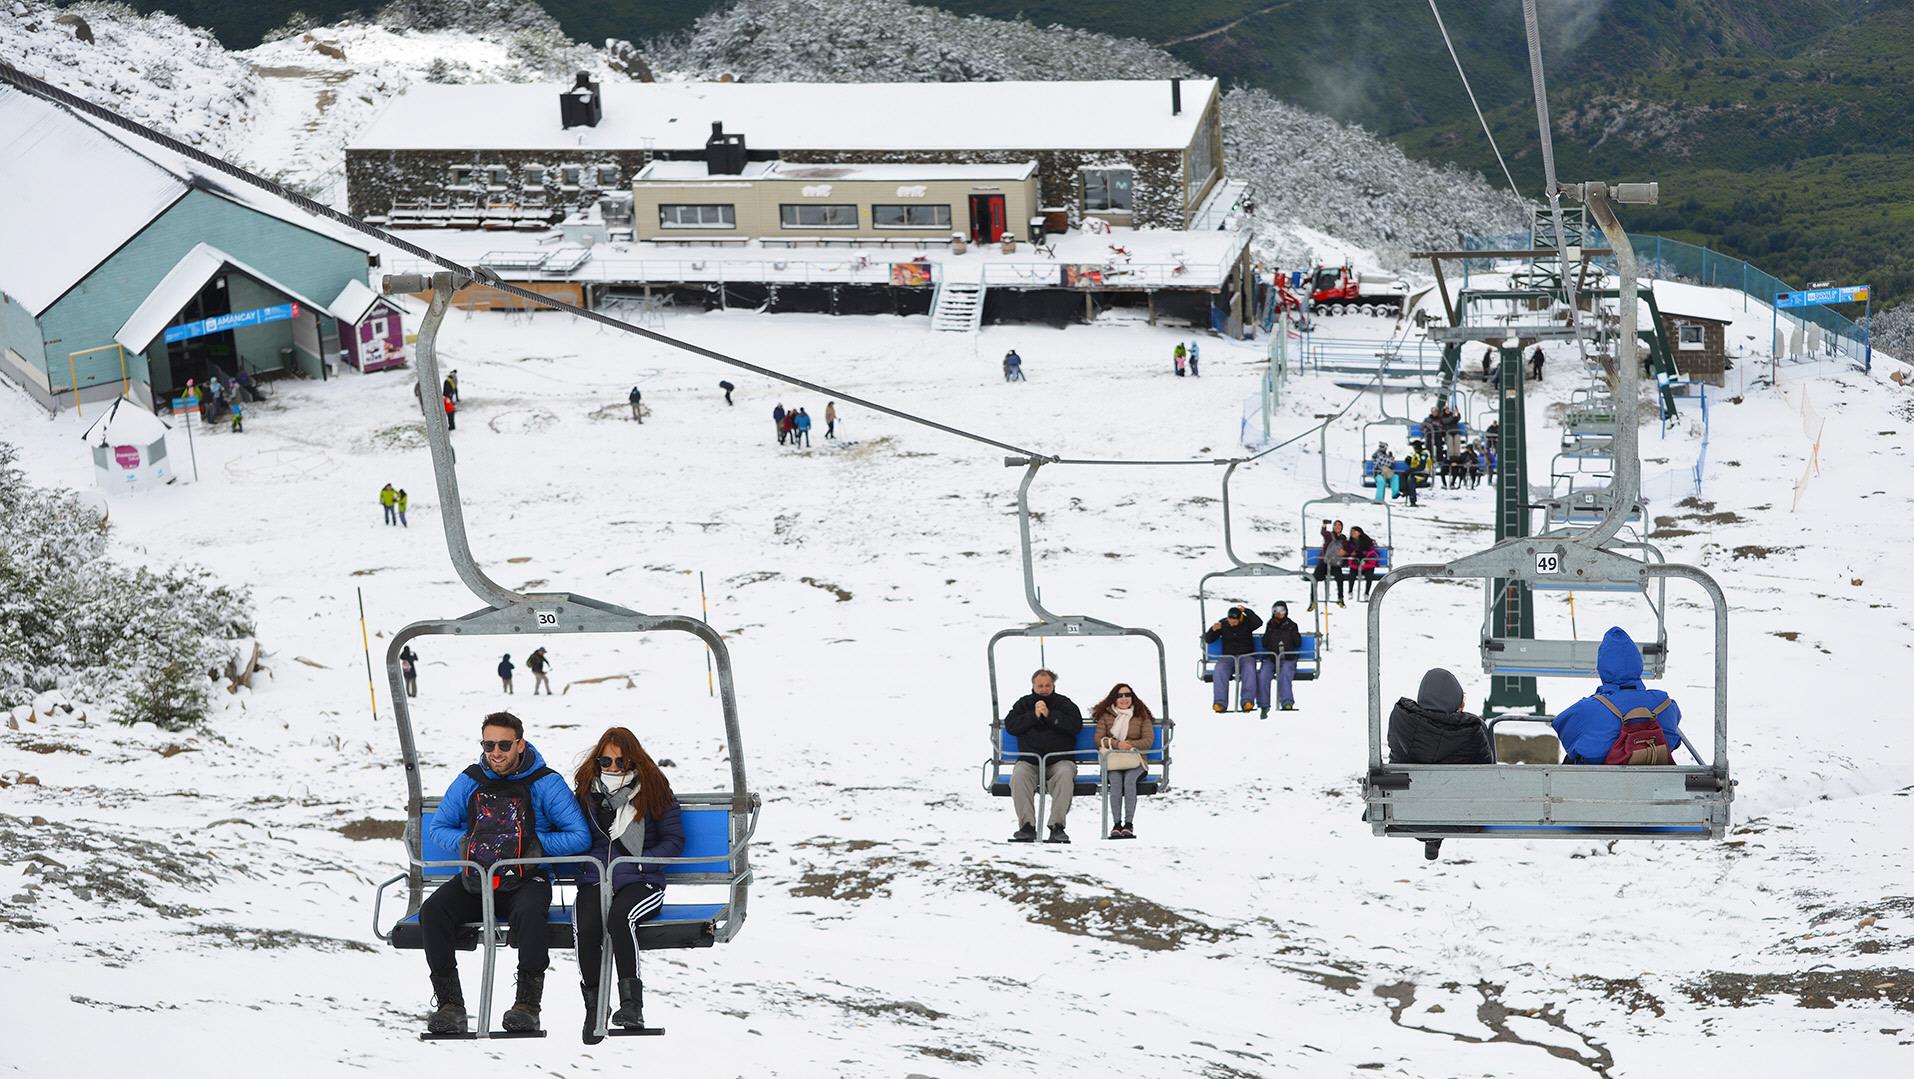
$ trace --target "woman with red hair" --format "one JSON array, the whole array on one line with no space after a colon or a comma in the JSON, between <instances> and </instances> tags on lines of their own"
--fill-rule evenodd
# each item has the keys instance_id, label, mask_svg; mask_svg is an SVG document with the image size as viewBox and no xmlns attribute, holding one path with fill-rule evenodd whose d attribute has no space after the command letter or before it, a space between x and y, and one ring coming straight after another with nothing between
<instances>
[{"instance_id":1,"label":"woman with red hair","mask_svg":"<svg viewBox=\"0 0 1914 1079\"><path fill-rule=\"evenodd\" d=\"M618 857L668 858L681 856L685 843L681 813L668 780L629 728L613 726L602 735L574 774L574 791L591 826L594 843L590 854L605 864ZM643 1029L642 984L638 975L638 925L656 916L663 905L665 885L664 865L630 862L613 868L609 925L601 917L598 869L588 864L580 868L574 919L575 943L581 971L581 989L586 1007L585 1040L595 1043L594 1028L604 938L610 936L618 979L619 1005L609 1022L628 1029Z\"/></svg>"}]
</instances>

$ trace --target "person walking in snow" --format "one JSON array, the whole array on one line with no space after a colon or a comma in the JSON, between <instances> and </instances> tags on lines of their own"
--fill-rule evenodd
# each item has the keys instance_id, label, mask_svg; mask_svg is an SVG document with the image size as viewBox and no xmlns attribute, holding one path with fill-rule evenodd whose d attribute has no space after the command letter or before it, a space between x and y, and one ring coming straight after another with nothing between
<instances>
[{"instance_id":1,"label":"person walking in snow","mask_svg":"<svg viewBox=\"0 0 1914 1079\"><path fill-rule=\"evenodd\" d=\"M728 406L734 406L735 402L731 398L736 386L727 380L723 380L718 385L723 392Z\"/></svg>"},{"instance_id":2,"label":"person walking in snow","mask_svg":"<svg viewBox=\"0 0 1914 1079\"><path fill-rule=\"evenodd\" d=\"M448 432L456 429L456 417L457 405L455 397L449 395L442 397L442 404L444 409Z\"/></svg>"},{"instance_id":3,"label":"person walking in snow","mask_svg":"<svg viewBox=\"0 0 1914 1079\"><path fill-rule=\"evenodd\" d=\"M410 698L415 698L417 694L417 681L416 666L418 657L408 644L399 655L402 678L406 694Z\"/></svg>"},{"instance_id":4,"label":"person walking in snow","mask_svg":"<svg viewBox=\"0 0 1914 1079\"><path fill-rule=\"evenodd\" d=\"M1022 368L1023 360L1013 348L1005 354L1004 363L1005 381L1010 382L1021 382L1026 381Z\"/></svg>"},{"instance_id":5,"label":"person walking in snow","mask_svg":"<svg viewBox=\"0 0 1914 1079\"><path fill-rule=\"evenodd\" d=\"M774 406L772 412L778 445L786 444L786 431L785 422L786 411L783 404L779 403Z\"/></svg>"},{"instance_id":6,"label":"person walking in snow","mask_svg":"<svg viewBox=\"0 0 1914 1079\"><path fill-rule=\"evenodd\" d=\"M1541 346L1537 345L1530 358L1530 365L1529 376L1531 380L1541 381L1544 362L1544 355Z\"/></svg>"},{"instance_id":7,"label":"person walking in snow","mask_svg":"<svg viewBox=\"0 0 1914 1079\"><path fill-rule=\"evenodd\" d=\"M396 491L392 485L388 483L379 491L378 500L383 509L384 517L384 523L389 526L396 524L396 517L395 510L397 495Z\"/></svg>"},{"instance_id":8,"label":"person walking in snow","mask_svg":"<svg viewBox=\"0 0 1914 1079\"><path fill-rule=\"evenodd\" d=\"M794 421L794 445L801 442L804 447L808 448L812 445L809 434L812 422L805 408L800 407L797 411Z\"/></svg>"},{"instance_id":9,"label":"person walking in snow","mask_svg":"<svg viewBox=\"0 0 1914 1079\"><path fill-rule=\"evenodd\" d=\"M825 414L826 428L825 439L830 440L836 440L835 427L837 420L837 412L834 400L827 403Z\"/></svg>"},{"instance_id":10,"label":"person walking in snow","mask_svg":"<svg viewBox=\"0 0 1914 1079\"><path fill-rule=\"evenodd\" d=\"M787 410L781 424L781 431L782 439L790 448L794 449L798 447L797 430L797 410Z\"/></svg>"},{"instance_id":11,"label":"person walking in snow","mask_svg":"<svg viewBox=\"0 0 1914 1079\"><path fill-rule=\"evenodd\" d=\"M454 369L449 371L443 382L443 395L449 397L456 403L460 401L458 376L458 371Z\"/></svg>"},{"instance_id":12,"label":"person walking in snow","mask_svg":"<svg viewBox=\"0 0 1914 1079\"><path fill-rule=\"evenodd\" d=\"M503 692L507 694L513 694L513 672L515 667L509 654L504 654L496 669L498 675L501 680Z\"/></svg>"},{"instance_id":13,"label":"person walking in snow","mask_svg":"<svg viewBox=\"0 0 1914 1079\"><path fill-rule=\"evenodd\" d=\"M1191 378L1200 376L1199 365L1199 343L1193 340L1190 344L1188 355L1188 368Z\"/></svg>"},{"instance_id":14,"label":"person walking in snow","mask_svg":"<svg viewBox=\"0 0 1914 1079\"><path fill-rule=\"evenodd\" d=\"M552 695L547 673L551 665L545 648L540 646L528 658L525 665L532 671L535 680L533 694L537 695L542 687L546 695Z\"/></svg>"},{"instance_id":15,"label":"person walking in snow","mask_svg":"<svg viewBox=\"0 0 1914 1079\"><path fill-rule=\"evenodd\" d=\"M399 489L395 496L395 506L398 522L401 527L409 528L406 517L409 501L407 493L404 489Z\"/></svg>"},{"instance_id":16,"label":"person walking in snow","mask_svg":"<svg viewBox=\"0 0 1914 1079\"><path fill-rule=\"evenodd\" d=\"M1173 366L1176 377L1185 377L1187 373L1187 363L1188 351L1186 345L1179 340L1173 352Z\"/></svg>"},{"instance_id":17,"label":"person walking in snow","mask_svg":"<svg viewBox=\"0 0 1914 1079\"><path fill-rule=\"evenodd\" d=\"M641 424L643 423L641 406L642 394L639 387L633 386L628 396L628 400L633 420Z\"/></svg>"},{"instance_id":18,"label":"person walking in snow","mask_svg":"<svg viewBox=\"0 0 1914 1079\"><path fill-rule=\"evenodd\" d=\"M1484 351L1481 363L1482 376L1485 381L1493 381L1491 378L1491 366L1494 361L1494 351L1491 347Z\"/></svg>"}]
</instances>

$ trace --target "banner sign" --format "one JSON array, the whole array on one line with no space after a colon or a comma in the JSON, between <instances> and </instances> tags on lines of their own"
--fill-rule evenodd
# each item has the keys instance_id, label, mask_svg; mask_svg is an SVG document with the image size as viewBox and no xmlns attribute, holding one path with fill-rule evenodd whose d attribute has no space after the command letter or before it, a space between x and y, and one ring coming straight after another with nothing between
<instances>
[{"instance_id":1,"label":"banner sign","mask_svg":"<svg viewBox=\"0 0 1914 1079\"><path fill-rule=\"evenodd\" d=\"M1831 304L1869 301L1870 286L1845 286L1805 290L1776 294L1775 306L1779 308L1796 308Z\"/></svg>"},{"instance_id":2,"label":"banner sign","mask_svg":"<svg viewBox=\"0 0 1914 1079\"><path fill-rule=\"evenodd\" d=\"M296 318L300 313L299 303L291 303L217 316L166 328L163 339L168 344L221 332L239 327L257 325Z\"/></svg>"}]
</instances>

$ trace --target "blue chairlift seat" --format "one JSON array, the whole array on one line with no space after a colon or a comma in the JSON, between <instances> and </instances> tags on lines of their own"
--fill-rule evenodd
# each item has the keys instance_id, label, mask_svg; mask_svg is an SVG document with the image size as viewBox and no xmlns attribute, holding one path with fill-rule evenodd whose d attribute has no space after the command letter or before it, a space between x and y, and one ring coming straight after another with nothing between
<instances>
[{"instance_id":1,"label":"blue chairlift seat","mask_svg":"<svg viewBox=\"0 0 1914 1079\"><path fill-rule=\"evenodd\" d=\"M686 843L681 857L710 857L709 861L668 864L663 867L668 888L673 885L728 885L733 879L727 858L732 843L728 797L704 802L679 802ZM717 924L729 916L727 903L665 903L655 918L640 925L638 939L641 950L708 947L714 944ZM554 901L548 913L546 928L548 945L556 950L574 947L573 904ZM423 936L416 911L398 922L392 932L392 944L397 949L414 950L423 948ZM428 827L421 836L423 862L457 859L458 854L435 843ZM460 950L474 950L481 942L481 923L474 921L460 926L456 940ZM438 881L442 887L462 887L455 868L429 868L424 871L428 881ZM564 866L554 879L554 885L576 884L576 866ZM507 932L502 916L497 931ZM427 821L434 806L426 805Z\"/></svg>"},{"instance_id":2,"label":"blue chairlift seat","mask_svg":"<svg viewBox=\"0 0 1914 1079\"><path fill-rule=\"evenodd\" d=\"M1362 465L1362 472L1365 483L1373 486L1375 479L1375 466L1373 460L1365 460ZM1409 470L1407 460L1399 459L1393 462L1393 466L1398 475Z\"/></svg>"},{"instance_id":3,"label":"blue chairlift seat","mask_svg":"<svg viewBox=\"0 0 1914 1079\"><path fill-rule=\"evenodd\" d=\"M1303 569L1312 571L1322 560L1322 548L1319 546L1303 547ZM1378 545L1378 572L1386 572L1393 568L1392 547Z\"/></svg>"},{"instance_id":4,"label":"blue chairlift seat","mask_svg":"<svg viewBox=\"0 0 1914 1079\"><path fill-rule=\"evenodd\" d=\"M1075 751L1072 755L1077 771L1073 793L1078 796L1094 795L1098 792L1100 771L1095 740L1095 725L1087 720L1078 735ZM997 735L993 774L987 788L993 796L1010 796L1010 771L1019 758L1019 738L998 726L993 729ZM1164 780L1163 768L1166 757L1166 726L1160 722L1155 725L1155 736L1151 748L1144 753L1146 769L1138 784L1138 793L1148 795L1157 793Z\"/></svg>"},{"instance_id":5,"label":"blue chairlift seat","mask_svg":"<svg viewBox=\"0 0 1914 1079\"><path fill-rule=\"evenodd\" d=\"M1318 634L1312 632L1300 632L1301 646L1295 657L1296 669L1293 675L1293 680L1304 681L1317 679L1319 672ZM1206 642L1201 679L1205 682L1213 682L1215 662L1221 655L1222 641ZM1267 647L1264 633L1255 636L1255 643L1258 651L1252 655L1270 656L1274 652Z\"/></svg>"}]
</instances>

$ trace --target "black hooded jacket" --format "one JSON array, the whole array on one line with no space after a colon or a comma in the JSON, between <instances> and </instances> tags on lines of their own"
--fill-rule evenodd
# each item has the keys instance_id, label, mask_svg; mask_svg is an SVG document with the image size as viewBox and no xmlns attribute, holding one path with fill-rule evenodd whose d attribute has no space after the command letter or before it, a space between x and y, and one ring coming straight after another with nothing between
<instances>
[{"instance_id":1,"label":"black hooded jacket","mask_svg":"<svg viewBox=\"0 0 1914 1079\"><path fill-rule=\"evenodd\" d=\"M1301 634L1298 624L1287 616L1279 620L1273 617L1265 626L1265 642L1269 651L1279 658L1296 658L1301 650Z\"/></svg>"},{"instance_id":2,"label":"black hooded jacket","mask_svg":"<svg viewBox=\"0 0 1914 1079\"><path fill-rule=\"evenodd\" d=\"M1478 716L1460 711L1462 688L1452 673L1437 667L1424 674L1416 699L1400 698L1390 714L1387 734L1391 764L1494 764L1494 757L1486 726Z\"/></svg>"}]
</instances>

